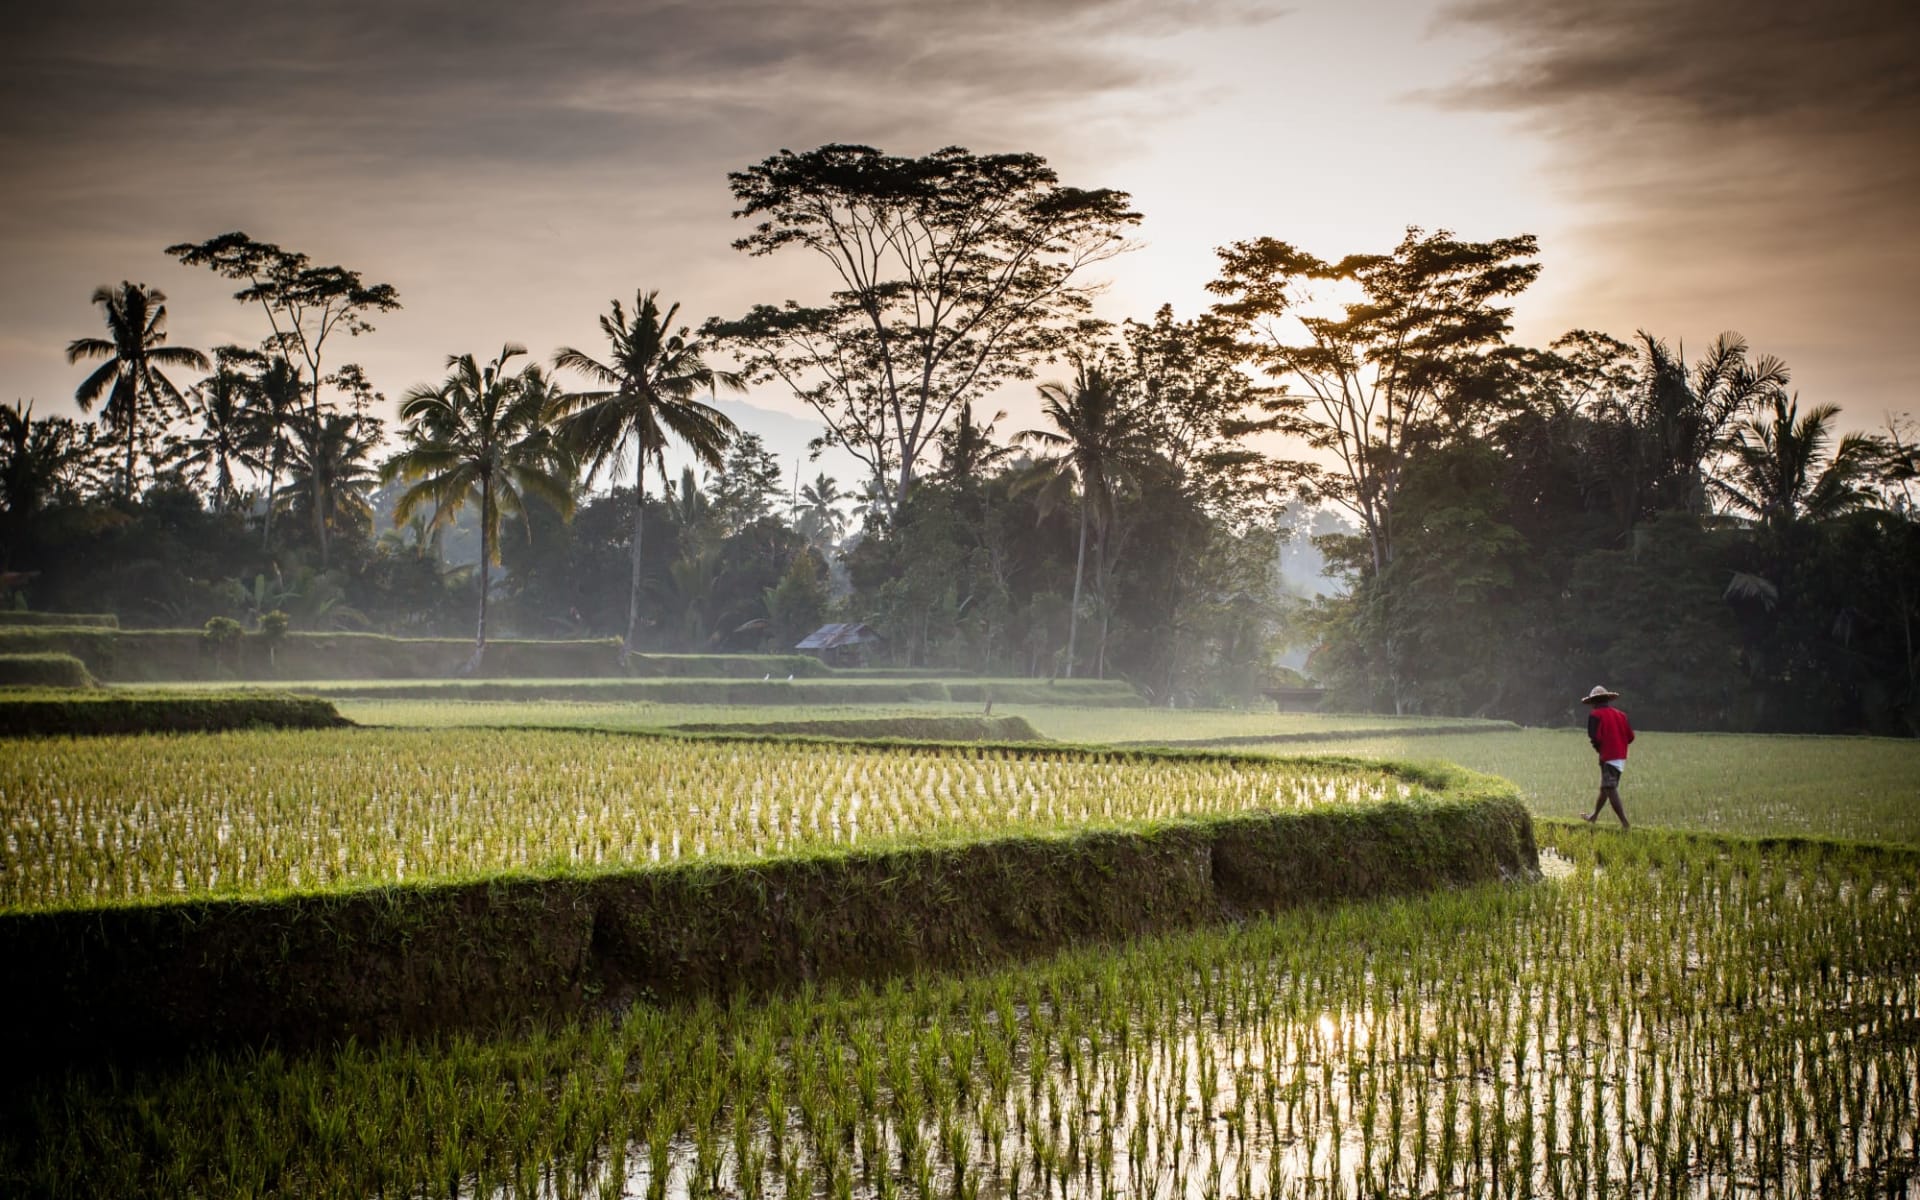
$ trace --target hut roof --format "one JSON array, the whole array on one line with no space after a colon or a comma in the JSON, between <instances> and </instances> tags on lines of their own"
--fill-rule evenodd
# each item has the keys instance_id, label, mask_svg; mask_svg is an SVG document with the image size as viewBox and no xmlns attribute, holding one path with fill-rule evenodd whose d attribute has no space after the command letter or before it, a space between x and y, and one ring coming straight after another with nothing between
<instances>
[{"instance_id":1,"label":"hut roof","mask_svg":"<svg viewBox=\"0 0 1920 1200\"><path fill-rule=\"evenodd\" d=\"M864 622L834 623L824 625L797 643L796 650L821 650L881 642L884 638Z\"/></svg>"}]
</instances>

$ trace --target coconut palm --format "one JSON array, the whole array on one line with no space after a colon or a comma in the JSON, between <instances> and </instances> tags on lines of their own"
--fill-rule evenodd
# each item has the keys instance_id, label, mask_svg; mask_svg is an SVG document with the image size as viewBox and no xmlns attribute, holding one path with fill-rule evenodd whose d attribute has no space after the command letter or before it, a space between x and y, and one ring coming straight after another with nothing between
<instances>
[{"instance_id":1,"label":"coconut palm","mask_svg":"<svg viewBox=\"0 0 1920 1200\"><path fill-rule=\"evenodd\" d=\"M740 375L711 369L704 361L705 345L688 339L688 327L672 328L678 304L661 311L657 292L640 292L630 318L617 299L599 322L611 349L604 362L569 346L554 355L554 367L581 373L601 390L574 393L561 402L558 428L565 444L582 460L590 484L604 469L620 470L631 460L634 480L629 621L622 656L634 653L641 625L643 523L647 467L653 466L667 486L664 457L669 435L679 440L697 459L717 469L736 428L722 412L693 398L703 390L711 396L718 387L745 390Z\"/></svg>"},{"instance_id":2,"label":"coconut palm","mask_svg":"<svg viewBox=\"0 0 1920 1200\"><path fill-rule=\"evenodd\" d=\"M44 505L63 495L77 491L79 480L95 450L83 427L64 417L34 419L31 404L0 405L0 526L6 533L0 540L0 567L8 564L16 548L25 549L25 536Z\"/></svg>"},{"instance_id":3,"label":"coconut palm","mask_svg":"<svg viewBox=\"0 0 1920 1200\"><path fill-rule=\"evenodd\" d=\"M1731 509L1775 528L1787 528L1804 518L1820 521L1867 505L1873 496L1865 484L1881 454L1879 440L1856 432L1842 436L1829 459L1826 451L1833 442L1833 422L1841 410L1833 404L1821 404L1800 415L1796 397L1777 389L1766 411L1742 421L1728 445L1729 467L1714 487Z\"/></svg>"},{"instance_id":4,"label":"coconut palm","mask_svg":"<svg viewBox=\"0 0 1920 1200\"><path fill-rule=\"evenodd\" d=\"M185 454L181 464L191 473L203 479L211 475L215 508L225 513L239 497L234 480L235 466L258 470L262 462L256 453L250 414L252 399L251 381L238 370L235 359L224 351L217 351L214 372L188 391L188 413L197 423L197 430L179 439Z\"/></svg>"},{"instance_id":5,"label":"coconut palm","mask_svg":"<svg viewBox=\"0 0 1920 1200\"><path fill-rule=\"evenodd\" d=\"M963 403L956 421L938 435L941 454L940 478L962 488L972 487L983 476L1013 455L1013 447L996 444L994 440L995 425L1007 415L1003 410L984 423L975 423L971 402Z\"/></svg>"},{"instance_id":6,"label":"coconut palm","mask_svg":"<svg viewBox=\"0 0 1920 1200\"><path fill-rule=\"evenodd\" d=\"M1054 428L1025 430L1015 435L1016 441L1052 449L1053 453L1040 459L1035 481L1043 514L1063 504L1077 485L1080 495L1079 531L1065 674L1073 677L1089 529L1103 538L1114 514L1115 486L1149 460L1152 449L1150 432L1134 405L1126 398L1115 375L1102 367L1080 363L1072 384L1054 382L1041 385L1042 413Z\"/></svg>"},{"instance_id":7,"label":"coconut palm","mask_svg":"<svg viewBox=\"0 0 1920 1200\"><path fill-rule=\"evenodd\" d=\"M106 360L76 388L75 399L84 413L105 396L102 415L110 427L118 427L126 445L122 494L132 497L140 426L146 409L185 409L181 394L159 367L209 368L206 356L195 349L166 346L164 293L124 280L118 288L102 286L94 292L91 302L101 308L109 336L78 338L69 343L66 353L69 364L87 360Z\"/></svg>"},{"instance_id":8,"label":"coconut palm","mask_svg":"<svg viewBox=\"0 0 1920 1200\"><path fill-rule=\"evenodd\" d=\"M422 506L431 505L435 526L449 524L461 508L477 499L480 506L479 610L475 652L467 669L477 668L486 648L489 567L498 557L498 537L502 515L524 512L527 496L537 497L565 515L572 512L572 496L566 480L555 468L556 454L549 425L549 393L538 371L529 367L510 374L507 363L527 351L509 342L494 360L482 367L471 354L448 357L449 376L437 387L419 386L406 393L400 411L408 446L382 466L382 480L402 479L412 483L395 505L394 524L405 525Z\"/></svg>"},{"instance_id":9,"label":"coconut palm","mask_svg":"<svg viewBox=\"0 0 1920 1200\"><path fill-rule=\"evenodd\" d=\"M840 505L853 497L840 491L835 480L821 472L814 482L801 488L794 510L798 531L811 543L822 543L829 546L837 542L848 520Z\"/></svg>"},{"instance_id":10,"label":"coconut palm","mask_svg":"<svg viewBox=\"0 0 1920 1200\"><path fill-rule=\"evenodd\" d=\"M248 404L245 414L249 450L266 476L266 493L268 500L263 512L263 547L270 547L275 506L272 501L279 491L279 481L289 453L288 435L292 422L302 411L306 389L299 369L283 356L269 357L251 352L247 357L257 368L248 381Z\"/></svg>"},{"instance_id":11,"label":"coconut palm","mask_svg":"<svg viewBox=\"0 0 1920 1200\"><path fill-rule=\"evenodd\" d=\"M367 495L381 480L369 457L379 441L379 423L344 413L322 413L317 421L303 411L289 419L286 442L288 482L280 488L276 500L291 516L313 519L312 506L320 505L318 525L324 525L330 536L351 529L363 530L370 527L372 514Z\"/></svg>"}]
</instances>

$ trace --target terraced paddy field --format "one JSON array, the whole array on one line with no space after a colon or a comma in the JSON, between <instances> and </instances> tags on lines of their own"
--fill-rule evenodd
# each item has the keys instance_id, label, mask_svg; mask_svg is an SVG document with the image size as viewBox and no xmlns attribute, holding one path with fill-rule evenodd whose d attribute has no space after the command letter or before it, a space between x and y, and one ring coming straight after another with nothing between
<instances>
[{"instance_id":1,"label":"terraced paddy field","mask_svg":"<svg viewBox=\"0 0 1920 1200\"><path fill-rule=\"evenodd\" d=\"M1549 879L1289 913L1222 929L1065 954L1012 969L678 1007L644 1005L519 1036L210 1057L167 1071L75 1074L5 1091L0 1129L0 1183L9 1194L203 1196L1193 1196L1914 1196L1920 1189L1920 915L1913 853L1827 845L1778 845L1655 834L1598 838L1552 828Z\"/></svg>"},{"instance_id":2,"label":"terraced paddy field","mask_svg":"<svg viewBox=\"0 0 1920 1200\"><path fill-rule=\"evenodd\" d=\"M1426 798L1427 788L1369 764L1213 757L1165 758L1044 749L918 750L767 741L637 737L554 730L381 730L221 732L190 737L54 738L9 743L0 765L0 909L66 907L189 896L238 895L480 877L493 872L603 871L693 860L737 861L831 850L945 843Z\"/></svg>"},{"instance_id":3,"label":"terraced paddy field","mask_svg":"<svg viewBox=\"0 0 1920 1200\"><path fill-rule=\"evenodd\" d=\"M1622 787L1623 800L1635 825L1757 836L1815 837L1920 846L1920 741L1891 739L1642 732L1634 743ZM1591 812L1598 784L1596 763L1582 730L1527 730L1458 736L1391 738L1341 736L1241 747L1250 752L1329 754L1388 760L1445 761L1503 777L1515 783L1537 819L1568 819Z\"/></svg>"},{"instance_id":4,"label":"terraced paddy field","mask_svg":"<svg viewBox=\"0 0 1920 1200\"><path fill-rule=\"evenodd\" d=\"M772 724L801 720L819 721L978 716L984 711L981 703L928 701L901 704L715 705L647 702L547 701L543 702L383 700L370 695L335 699L342 714L361 724L404 727L531 727L651 730L701 723ZM1271 711L1165 710L1142 705L1089 707L1068 702L1049 704L995 701L993 716L1020 716L1048 739L1079 744L1159 744L1192 747L1220 744L1224 748L1278 738L1291 740L1342 735L1419 737L1441 732L1511 732L1517 728L1508 722L1354 714L1276 713Z\"/></svg>"},{"instance_id":5,"label":"terraced paddy field","mask_svg":"<svg viewBox=\"0 0 1920 1200\"><path fill-rule=\"evenodd\" d=\"M1920 1197L1920 758L1909 742L1641 734L1626 783L1632 834L1565 822L1592 802L1592 757L1578 731L1446 732L1393 719L995 705L1060 740L1203 743L1279 729L1272 751L1334 754L1301 763L1247 753L1145 754L1049 746L945 748L637 736L581 730L822 718L818 708L346 700L348 716L400 728L0 742L1 924L211 916L255 904L317 913L330 938L354 937L342 913L360 903L417 959L438 944L408 906L411 895L497 896L536 883L564 899L621 878L736 879L769 948L815 934L790 923L795 872L875 856L1008 845L1068 856L1139 837L1163 865L1193 860L1210 880L1233 858L1185 833L1255 819L1352 822L1445 809L1473 780L1370 759L1446 759L1511 777L1536 813L1543 870L1394 897L1235 909L1187 932L1150 919L1146 936L927 970L910 954L940 917L1018 900L1052 920L1063 896L1003 874L946 884L845 938L849 954L898 959L885 977L676 994L615 995L480 1030L199 1053L185 1059L31 1072L0 1086L0 1195L635 1197L1347 1196ZM1072 906L1103 898L1151 914L1170 894L1138 866L1069 856ZM453 971L428 987L425 1016L471 1002L465 976ZM1322 843L1278 869L1289 877L1340 866L1343 853ZM587 960L609 952L590 903L578 942ZM684 954L666 925L639 939ZM478 961L513 939L460 943ZM674 911L691 926L711 917L705 901ZM901 716L980 706L897 705Z\"/></svg>"},{"instance_id":6,"label":"terraced paddy field","mask_svg":"<svg viewBox=\"0 0 1920 1200\"><path fill-rule=\"evenodd\" d=\"M1864 738L1662 733L1642 732L1634 745L1623 793L1632 820L1649 826L1759 836L1799 836L1920 845L1920 741ZM1598 781L1591 751L1581 730L1520 729L1504 722L1351 714L1310 714L996 704L994 714L1020 717L1045 737L1078 744L1224 748L1245 754L1350 756L1385 761L1450 762L1514 781L1537 819L1567 819L1590 812ZM537 726L638 730L709 721L746 725L790 722L800 718L821 722L979 714L972 705L755 707L747 706L478 702L440 704L342 700L339 711L360 723L414 727Z\"/></svg>"}]
</instances>

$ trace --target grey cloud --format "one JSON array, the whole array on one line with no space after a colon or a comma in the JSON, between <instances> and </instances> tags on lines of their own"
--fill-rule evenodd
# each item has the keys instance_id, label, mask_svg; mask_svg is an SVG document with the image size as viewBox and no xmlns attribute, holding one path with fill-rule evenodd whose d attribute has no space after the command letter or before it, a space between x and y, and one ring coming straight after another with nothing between
<instances>
[{"instance_id":1,"label":"grey cloud","mask_svg":"<svg viewBox=\"0 0 1920 1200\"><path fill-rule=\"evenodd\" d=\"M1667 320L1683 309L1697 313L1696 335L1727 324L1776 331L1769 348L1833 363L1821 376L1867 422L1884 405L1912 404L1905 387L1914 365L1906 334L1920 305L1920 244L1911 221L1920 189L1920 7L1907 0L1638 0L1597 5L1586 0L1471 0L1452 6L1444 22L1492 35L1500 50L1459 87L1437 98L1443 103L1513 113L1548 137L1564 192L1586 212L1581 259L1595 264L1588 295L1622 310L1623 324ZM1903 349L1889 354L1890 334Z\"/></svg>"},{"instance_id":2,"label":"grey cloud","mask_svg":"<svg viewBox=\"0 0 1920 1200\"><path fill-rule=\"evenodd\" d=\"M1139 85L1159 72L1144 44L1191 21L1257 20L1258 7L1152 3L1148 0L1008 0L971 4L859 0L715 0L700 2L522 4L514 1L410 3L368 0L305 7L215 0L168 6L111 0L84 8L34 5L0 52L0 99L13 145L173 141L191 148L202 124L224 140L262 148L296 140L305 152L404 162L518 158L547 163L635 151L677 157L765 131L754 126L865 117L865 125L900 128L955 109L974 109L985 128L1019 126L1035 108L1077 102Z\"/></svg>"},{"instance_id":3,"label":"grey cloud","mask_svg":"<svg viewBox=\"0 0 1920 1200\"><path fill-rule=\"evenodd\" d=\"M1277 13L1268 0L555 0L338 0L298 6L273 0L99 0L83 5L32 2L10 12L0 51L0 252L9 265L0 324L38 355L0 346L5 385L25 395L63 396L73 384L57 350L94 319L84 299L92 285L129 275L165 285L175 299L176 335L190 344L246 334L217 280L194 278L158 253L164 244L239 227L398 283L408 305L355 353L405 386L447 349L505 335L529 341L579 337L572 324L635 279L666 280L697 309L742 306L724 277L736 260L724 175L780 149L854 140L909 154L956 142L980 150L1029 149L1057 159L1075 184L1127 186L1087 168L1206 86L1161 55L1157 40L1192 27L1264 21Z\"/></svg>"}]
</instances>

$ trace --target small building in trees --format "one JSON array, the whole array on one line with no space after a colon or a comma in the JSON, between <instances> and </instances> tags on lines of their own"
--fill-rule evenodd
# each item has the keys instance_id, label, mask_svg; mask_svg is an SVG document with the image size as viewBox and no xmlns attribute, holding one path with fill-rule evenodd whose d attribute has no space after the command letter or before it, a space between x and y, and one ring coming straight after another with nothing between
<instances>
[{"instance_id":1,"label":"small building in trees","mask_svg":"<svg viewBox=\"0 0 1920 1200\"><path fill-rule=\"evenodd\" d=\"M884 637L865 622L831 623L822 626L796 644L796 649L813 655L830 666L859 666L866 662L872 649L885 641Z\"/></svg>"}]
</instances>

